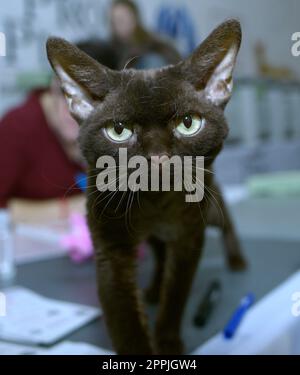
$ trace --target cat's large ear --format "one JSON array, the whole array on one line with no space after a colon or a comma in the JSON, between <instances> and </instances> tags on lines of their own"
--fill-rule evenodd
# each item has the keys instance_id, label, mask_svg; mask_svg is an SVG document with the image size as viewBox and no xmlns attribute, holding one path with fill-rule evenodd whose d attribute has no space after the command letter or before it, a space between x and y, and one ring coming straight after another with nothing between
<instances>
[{"instance_id":1,"label":"cat's large ear","mask_svg":"<svg viewBox=\"0 0 300 375\"><path fill-rule=\"evenodd\" d=\"M216 105L224 106L230 98L232 91L233 84L232 75L241 41L241 30L240 23L236 20L228 20L220 25L215 29L183 64L185 74L188 80L195 86L197 90L204 90L206 98Z\"/></svg>"},{"instance_id":2,"label":"cat's large ear","mask_svg":"<svg viewBox=\"0 0 300 375\"><path fill-rule=\"evenodd\" d=\"M63 39L52 37L47 40L47 53L50 64L60 80L63 91L67 99L70 111L74 118L80 123L88 118L97 104L102 101L111 88L113 78L118 73L105 67L90 57L78 48Z\"/></svg>"}]
</instances>

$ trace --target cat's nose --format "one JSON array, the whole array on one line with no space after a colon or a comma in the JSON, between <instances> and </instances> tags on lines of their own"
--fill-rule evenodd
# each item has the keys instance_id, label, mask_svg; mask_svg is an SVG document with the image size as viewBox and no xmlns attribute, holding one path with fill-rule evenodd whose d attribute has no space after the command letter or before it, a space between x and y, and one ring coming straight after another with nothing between
<instances>
[{"instance_id":1,"label":"cat's nose","mask_svg":"<svg viewBox=\"0 0 300 375\"><path fill-rule=\"evenodd\" d=\"M169 159L169 156L165 153L160 153L162 154L153 154L149 155L150 160L152 165L162 165L166 163Z\"/></svg>"}]
</instances>

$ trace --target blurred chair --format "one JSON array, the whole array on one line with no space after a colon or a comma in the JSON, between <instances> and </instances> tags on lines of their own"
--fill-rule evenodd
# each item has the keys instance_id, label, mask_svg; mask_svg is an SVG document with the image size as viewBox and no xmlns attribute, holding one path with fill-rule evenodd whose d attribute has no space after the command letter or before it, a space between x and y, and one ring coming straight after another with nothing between
<instances>
[{"instance_id":1,"label":"blurred chair","mask_svg":"<svg viewBox=\"0 0 300 375\"><path fill-rule=\"evenodd\" d=\"M257 78L245 78L236 80L233 97L226 110L230 131L224 150L216 162L216 170L220 184L235 184L245 182L248 177L254 174L288 170L300 170L300 83L292 80L277 80Z\"/></svg>"}]
</instances>

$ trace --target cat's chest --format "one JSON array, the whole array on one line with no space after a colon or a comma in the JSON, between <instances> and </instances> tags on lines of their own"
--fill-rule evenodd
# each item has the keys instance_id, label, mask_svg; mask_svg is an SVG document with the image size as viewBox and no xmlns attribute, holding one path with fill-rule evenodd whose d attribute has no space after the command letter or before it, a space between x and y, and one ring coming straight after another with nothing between
<instances>
[{"instance_id":1,"label":"cat's chest","mask_svg":"<svg viewBox=\"0 0 300 375\"><path fill-rule=\"evenodd\" d=\"M177 226L172 223L165 222L161 222L159 223L154 223L154 224L151 229L152 229L150 233L152 235L164 242L176 240L177 236L178 238L178 233Z\"/></svg>"},{"instance_id":2,"label":"cat's chest","mask_svg":"<svg viewBox=\"0 0 300 375\"><path fill-rule=\"evenodd\" d=\"M203 222L201 210L199 205L188 205L181 196L174 193L162 197L158 197L144 202L145 206L144 214L139 217L139 226L158 238L164 241L176 240L182 233L193 231Z\"/></svg>"}]
</instances>

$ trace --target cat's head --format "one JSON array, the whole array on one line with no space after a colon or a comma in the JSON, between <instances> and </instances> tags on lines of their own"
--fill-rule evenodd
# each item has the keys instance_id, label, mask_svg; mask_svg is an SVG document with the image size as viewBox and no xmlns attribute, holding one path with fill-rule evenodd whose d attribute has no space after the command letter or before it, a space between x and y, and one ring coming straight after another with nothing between
<instances>
[{"instance_id":1,"label":"cat's head","mask_svg":"<svg viewBox=\"0 0 300 375\"><path fill-rule=\"evenodd\" d=\"M141 70L125 69L121 71L113 71L97 62L71 44L59 38L50 38L47 43L48 58L60 81L68 102L71 113L80 125L80 143L82 151L90 166L95 168L96 160L103 155L116 156L119 148L127 148L128 156L139 155L149 158L154 155L205 156L211 161L220 150L228 131L223 112L232 92L232 74L241 40L241 31L239 21L229 20L214 30L194 52L191 56L177 64L154 70Z\"/></svg>"}]
</instances>

